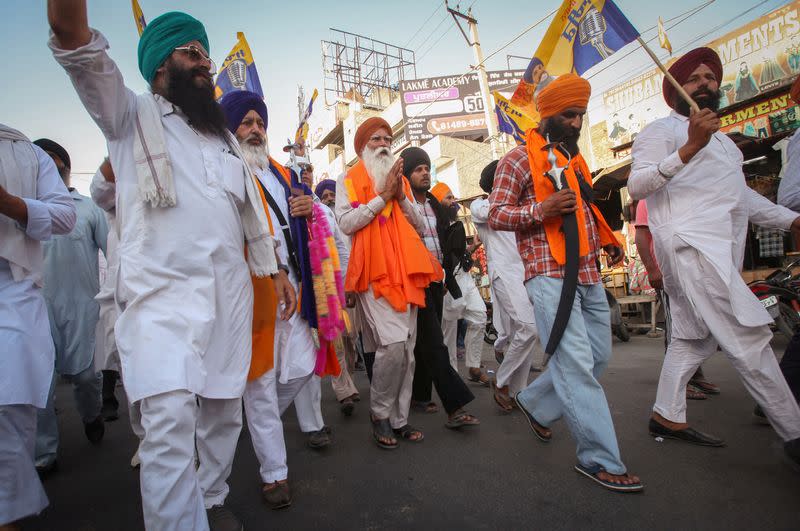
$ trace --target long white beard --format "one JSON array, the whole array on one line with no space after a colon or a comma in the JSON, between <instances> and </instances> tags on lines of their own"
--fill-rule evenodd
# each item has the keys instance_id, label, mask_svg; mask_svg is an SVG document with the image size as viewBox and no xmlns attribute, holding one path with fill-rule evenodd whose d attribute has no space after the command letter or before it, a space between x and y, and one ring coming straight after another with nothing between
<instances>
[{"instance_id":1,"label":"long white beard","mask_svg":"<svg viewBox=\"0 0 800 531\"><path fill-rule=\"evenodd\" d=\"M254 169L265 170L269 167L269 150L267 142L261 145L253 145L245 141L240 143L240 148L249 166Z\"/></svg>"},{"instance_id":2,"label":"long white beard","mask_svg":"<svg viewBox=\"0 0 800 531\"><path fill-rule=\"evenodd\" d=\"M369 175L372 178L375 192L380 195L385 189L385 185L388 174L395 162L394 158L391 155L390 149L385 147L373 149L365 147L362 153L362 159Z\"/></svg>"}]
</instances>

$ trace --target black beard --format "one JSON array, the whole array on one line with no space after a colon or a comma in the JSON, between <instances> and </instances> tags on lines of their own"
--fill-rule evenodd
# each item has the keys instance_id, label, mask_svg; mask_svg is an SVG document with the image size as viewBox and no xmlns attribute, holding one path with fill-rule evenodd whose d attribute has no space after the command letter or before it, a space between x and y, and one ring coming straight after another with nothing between
<instances>
[{"instance_id":1,"label":"black beard","mask_svg":"<svg viewBox=\"0 0 800 531\"><path fill-rule=\"evenodd\" d=\"M227 139L227 125L225 116L221 106L214 100L214 90L212 84L197 86L196 75L207 71L199 67L187 70L181 68L173 64L167 64L167 70L168 78L167 99L172 103L180 108L187 117L191 126L199 132Z\"/></svg>"},{"instance_id":2,"label":"black beard","mask_svg":"<svg viewBox=\"0 0 800 531\"><path fill-rule=\"evenodd\" d=\"M558 142L562 143L569 153L573 157L579 153L578 140L580 135L580 131L568 126L563 126L557 123L555 119L548 119L545 123L542 132L542 136L549 137L551 142Z\"/></svg>"},{"instance_id":3,"label":"black beard","mask_svg":"<svg viewBox=\"0 0 800 531\"><path fill-rule=\"evenodd\" d=\"M703 89L693 93L691 96L695 101L700 109L708 109L715 112L719 109L719 105L721 97L721 93L719 90L715 92ZM690 106L683 98L676 94L677 102L676 100L675 110L680 114L688 117L690 114Z\"/></svg>"}]
</instances>

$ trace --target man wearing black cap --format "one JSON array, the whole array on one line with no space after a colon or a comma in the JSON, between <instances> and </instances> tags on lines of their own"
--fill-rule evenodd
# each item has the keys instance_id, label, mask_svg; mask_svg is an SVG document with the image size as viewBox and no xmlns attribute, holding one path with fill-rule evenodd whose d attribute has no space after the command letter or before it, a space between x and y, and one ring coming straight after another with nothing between
<instances>
[{"instance_id":1,"label":"man wearing black cap","mask_svg":"<svg viewBox=\"0 0 800 531\"><path fill-rule=\"evenodd\" d=\"M666 102L674 109L670 116L651 123L637 137L633 145L633 164L627 187L634 200L647 199L648 221L670 306L672 337L666 353L649 427L651 435L670 438L707 446L724 446L724 441L690 428L686 418L685 386L699 365L715 352L718 343L739 373L745 386L764 411L778 435L784 440L784 449L789 457L800 463L800 410L781 374L770 344L772 334L768 325L773 321L739 275L742 264L748 221L767 227L800 232L800 216L786 208L776 205L746 186L742 168L742 154L733 142L721 132L718 114L722 65L716 52L708 48L698 48L687 53L670 67L670 72L699 107L699 111L690 112L688 105L665 78L663 91Z\"/></svg>"},{"instance_id":2,"label":"man wearing black cap","mask_svg":"<svg viewBox=\"0 0 800 531\"><path fill-rule=\"evenodd\" d=\"M55 347L55 371L46 407L38 411L36 447L36 465L40 472L47 473L55 469L58 445L58 426L54 404L56 373L72 383L77 408L84 424L84 431L90 443L98 443L104 436L104 426L101 414L102 375L94 368L95 330L99 315L99 304L93 299L99 291L98 250L105 252L108 228L104 215L91 199L80 194L70 186L70 159L66 149L48 138L33 141L51 156L75 204L77 215L76 225L70 234L57 236L44 243L44 294L49 316L51 332Z\"/></svg>"},{"instance_id":3,"label":"man wearing black cap","mask_svg":"<svg viewBox=\"0 0 800 531\"><path fill-rule=\"evenodd\" d=\"M433 282L425 290L426 306L417 310L417 334L414 352L416 363L412 395L413 400L430 412L434 412L435 405L431 401L431 384L435 385L437 392L448 415L447 427L452 429L479 424L478 418L463 411L463 406L475 398L451 364L448 350L444 343L441 325L444 292L445 288L442 282ZM446 239L450 223L447 214L436 199L429 192L431 182L430 173L430 158L424 150L410 146L401 153L404 174L410 183L416 205L425 222L425 231L422 238L428 250L442 262L447 244ZM458 286L451 272L445 271L447 289L458 290Z\"/></svg>"}]
</instances>

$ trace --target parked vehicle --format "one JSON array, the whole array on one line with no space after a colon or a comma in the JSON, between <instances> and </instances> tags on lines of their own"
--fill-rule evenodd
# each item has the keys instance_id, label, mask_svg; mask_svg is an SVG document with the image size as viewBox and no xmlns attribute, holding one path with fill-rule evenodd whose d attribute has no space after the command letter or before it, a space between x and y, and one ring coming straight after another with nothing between
<instances>
[{"instance_id":1,"label":"parked vehicle","mask_svg":"<svg viewBox=\"0 0 800 531\"><path fill-rule=\"evenodd\" d=\"M775 328L788 337L792 336L800 323L800 277L792 275L792 269L800 264L800 257L787 265L774 271L763 280L754 281L748 284L752 292L756 295L775 322Z\"/></svg>"},{"instance_id":2,"label":"parked vehicle","mask_svg":"<svg viewBox=\"0 0 800 531\"><path fill-rule=\"evenodd\" d=\"M630 332L625 322L623 321L621 308L612 292L607 289L605 289L606 296L608 301L610 312L610 318L612 333L619 339L624 342L628 342L630 339Z\"/></svg>"}]
</instances>

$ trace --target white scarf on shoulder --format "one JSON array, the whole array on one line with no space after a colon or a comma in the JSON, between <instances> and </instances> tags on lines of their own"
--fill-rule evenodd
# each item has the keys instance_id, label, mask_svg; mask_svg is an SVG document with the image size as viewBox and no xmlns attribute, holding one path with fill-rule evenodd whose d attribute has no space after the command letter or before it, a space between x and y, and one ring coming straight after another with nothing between
<instances>
[{"instance_id":1,"label":"white scarf on shoulder","mask_svg":"<svg viewBox=\"0 0 800 531\"><path fill-rule=\"evenodd\" d=\"M134 140L134 156L140 199L154 208L168 208L176 205L177 201L170 159L167 150L160 110L154 95L150 93L137 95L137 109ZM277 260L275 255L273 239L269 232L268 219L252 172L239 148L239 143L232 134L228 133L228 144L236 156L242 161L246 195L244 210L241 216L247 249L247 261L253 276L262 277L277 273Z\"/></svg>"},{"instance_id":2,"label":"white scarf on shoulder","mask_svg":"<svg viewBox=\"0 0 800 531\"><path fill-rule=\"evenodd\" d=\"M17 130L0 124L0 184L9 194L22 198L37 199L38 159L28 138ZM7 260L11 270L13 279L18 282L30 277L38 287L42 285L42 275L43 253L40 242L28 237L24 229L14 220L6 216L0 215L0 258Z\"/></svg>"}]
</instances>

